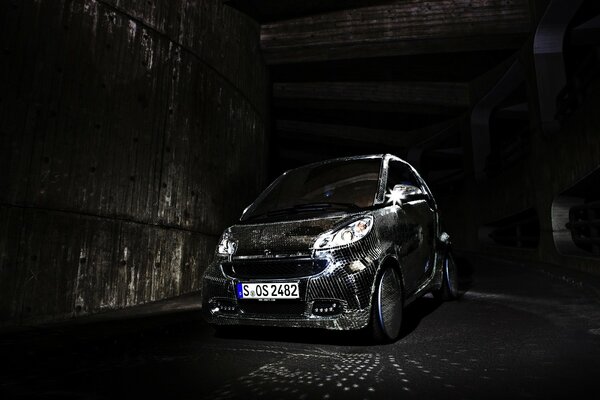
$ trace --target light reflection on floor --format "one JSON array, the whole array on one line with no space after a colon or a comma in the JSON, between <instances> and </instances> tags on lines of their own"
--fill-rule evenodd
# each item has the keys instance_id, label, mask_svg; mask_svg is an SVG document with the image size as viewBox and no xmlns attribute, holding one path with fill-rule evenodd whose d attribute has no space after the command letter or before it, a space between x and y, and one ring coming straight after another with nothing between
<instances>
[{"instance_id":1,"label":"light reflection on floor","mask_svg":"<svg viewBox=\"0 0 600 400\"><path fill-rule=\"evenodd\" d=\"M244 396L274 398L308 398L310 393L319 393L319 397L323 399L346 398L376 399L381 397L382 388L389 390L392 385L399 395L405 394L411 397L415 395L410 376L414 374L420 374L426 376L438 385L448 389L454 389L454 385L444 381L444 375L439 371L433 373L431 368L405 353L399 360L393 355L384 356L380 353L351 353L317 352L290 354L284 358L265 365L232 381L226 382L212 393L209 398L217 399L240 398ZM442 359L433 354L426 354L427 358L436 363ZM389 381L389 375L397 377L393 382ZM319 358L319 362L314 362L315 358ZM384 376L388 376L388 381L384 380Z\"/></svg>"}]
</instances>

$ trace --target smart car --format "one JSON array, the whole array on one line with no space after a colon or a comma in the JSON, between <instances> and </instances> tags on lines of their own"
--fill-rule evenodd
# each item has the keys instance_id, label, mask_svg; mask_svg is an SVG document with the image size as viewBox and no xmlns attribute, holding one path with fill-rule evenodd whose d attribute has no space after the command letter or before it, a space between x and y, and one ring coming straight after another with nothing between
<instances>
[{"instance_id":1,"label":"smart car","mask_svg":"<svg viewBox=\"0 0 600 400\"><path fill-rule=\"evenodd\" d=\"M441 230L437 204L429 188L413 167L398 157L388 154L340 158L316 163L287 171L274 181L243 213L238 223L226 229L219 241L213 261L205 270L202 290L203 312L209 323L218 326L249 325L289 327L309 327L339 330L366 330L377 342L394 341L400 334L404 306L429 292L442 301L457 297L456 267L451 254L449 235Z\"/></svg>"}]
</instances>

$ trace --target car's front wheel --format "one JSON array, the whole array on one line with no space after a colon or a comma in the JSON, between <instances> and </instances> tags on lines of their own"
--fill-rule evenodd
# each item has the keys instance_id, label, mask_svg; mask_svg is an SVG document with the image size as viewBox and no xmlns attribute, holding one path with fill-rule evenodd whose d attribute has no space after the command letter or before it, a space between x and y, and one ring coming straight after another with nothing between
<instances>
[{"instance_id":1,"label":"car's front wheel","mask_svg":"<svg viewBox=\"0 0 600 400\"><path fill-rule=\"evenodd\" d=\"M448 251L444 259L442 268L443 268L442 284L439 290L433 292L435 298L441 301L447 301L455 299L458 297L458 277L456 264L452 255L452 252Z\"/></svg>"},{"instance_id":2,"label":"car's front wheel","mask_svg":"<svg viewBox=\"0 0 600 400\"><path fill-rule=\"evenodd\" d=\"M403 296L400 278L395 268L385 268L378 277L376 284L371 313L371 318L369 326L370 335L372 340L378 343L384 343L393 341L399 337L401 327L403 310Z\"/></svg>"}]
</instances>

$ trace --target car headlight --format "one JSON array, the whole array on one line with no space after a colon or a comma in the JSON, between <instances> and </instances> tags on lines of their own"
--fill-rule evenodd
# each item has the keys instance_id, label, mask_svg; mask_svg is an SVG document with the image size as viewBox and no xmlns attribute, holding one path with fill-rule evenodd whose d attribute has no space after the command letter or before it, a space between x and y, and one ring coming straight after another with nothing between
<instances>
[{"instance_id":1,"label":"car headlight","mask_svg":"<svg viewBox=\"0 0 600 400\"><path fill-rule=\"evenodd\" d=\"M371 230L373 223L373 216L369 216L364 218L354 221L342 228L336 230L332 232L328 232L320 236L315 242L313 248L317 250L331 248L351 244L365 237Z\"/></svg>"},{"instance_id":2,"label":"car headlight","mask_svg":"<svg viewBox=\"0 0 600 400\"><path fill-rule=\"evenodd\" d=\"M226 231L222 236L219 242L217 250L218 254L223 255L232 255L236 252L237 248L237 241L234 240L230 232Z\"/></svg>"}]
</instances>

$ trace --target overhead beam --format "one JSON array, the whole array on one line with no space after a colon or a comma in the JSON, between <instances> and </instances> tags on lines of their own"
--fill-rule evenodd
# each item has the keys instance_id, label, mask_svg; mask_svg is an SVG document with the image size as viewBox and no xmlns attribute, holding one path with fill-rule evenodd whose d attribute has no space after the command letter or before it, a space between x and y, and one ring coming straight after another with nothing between
<instances>
[{"instance_id":1,"label":"overhead beam","mask_svg":"<svg viewBox=\"0 0 600 400\"><path fill-rule=\"evenodd\" d=\"M345 10L265 24L261 26L261 44L266 62L270 64L295 63L299 62L419 54L429 54L481 50L519 48L532 28L528 0L516 0L508 2L503 0L403 0L383 5Z\"/></svg>"},{"instance_id":2,"label":"overhead beam","mask_svg":"<svg viewBox=\"0 0 600 400\"><path fill-rule=\"evenodd\" d=\"M373 5L379 3L384 3L390 0L329 0L325 1L321 0L221 0L226 4L250 16L260 23L301 17L316 14Z\"/></svg>"},{"instance_id":3,"label":"overhead beam","mask_svg":"<svg viewBox=\"0 0 600 400\"><path fill-rule=\"evenodd\" d=\"M371 111L384 112L397 112L411 114L455 114L463 109L471 107L490 91L514 61L515 56L510 56L494 67L468 81L378 81L370 82L348 81L306 82L276 82L273 86L273 95L276 100L274 106L280 108Z\"/></svg>"},{"instance_id":4,"label":"overhead beam","mask_svg":"<svg viewBox=\"0 0 600 400\"><path fill-rule=\"evenodd\" d=\"M273 95L277 99L303 99L337 101L383 103L440 106L458 108L464 108L470 106L470 91L468 83L454 82L303 82L297 83L274 83Z\"/></svg>"},{"instance_id":5,"label":"overhead beam","mask_svg":"<svg viewBox=\"0 0 600 400\"><path fill-rule=\"evenodd\" d=\"M269 70L273 82L328 81L362 81L366 79L378 81L470 81L497 66L515 53L514 48L504 50L478 51L455 53L410 55L412 56L380 57L366 58L290 64L272 65Z\"/></svg>"},{"instance_id":6,"label":"overhead beam","mask_svg":"<svg viewBox=\"0 0 600 400\"><path fill-rule=\"evenodd\" d=\"M280 109L299 110L316 110L323 111L327 110L344 111L370 112L383 113L392 113L408 115L449 116L456 115L461 109L456 107L435 105L422 105L403 103L384 103L378 102L338 100L305 99L283 98L278 98L273 106Z\"/></svg>"},{"instance_id":7,"label":"overhead beam","mask_svg":"<svg viewBox=\"0 0 600 400\"><path fill-rule=\"evenodd\" d=\"M383 149L406 149L414 144L428 139L456 124L458 120L454 119L449 121L435 124L419 129L404 131L395 131L352 126L308 122L302 121L280 120L276 121L276 129L278 136L284 138L289 141L298 140L320 143L333 143L338 142L347 145L355 145L359 147L363 145L379 145Z\"/></svg>"}]
</instances>

